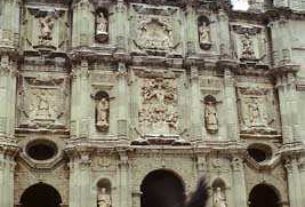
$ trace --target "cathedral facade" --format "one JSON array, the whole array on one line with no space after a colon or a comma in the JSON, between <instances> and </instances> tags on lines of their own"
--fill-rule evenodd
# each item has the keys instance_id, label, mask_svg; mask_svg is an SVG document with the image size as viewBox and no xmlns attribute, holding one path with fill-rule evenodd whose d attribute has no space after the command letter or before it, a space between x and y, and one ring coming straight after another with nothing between
<instances>
[{"instance_id":1,"label":"cathedral facade","mask_svg":"<svg viewBox=\"0 0 305 207\"><path fill-rule=\"evenodd\" d=\"M250 0L248 11L234 11L229 0L0 0L0 207L156 207L155 198L169 198L177 201L175 207L182 206L184 196L192 191L200 177L206 176L210 197L207 207L304 207L305 203L305 105L305 2L298 0Z\"/></svg>"}]
</instances>

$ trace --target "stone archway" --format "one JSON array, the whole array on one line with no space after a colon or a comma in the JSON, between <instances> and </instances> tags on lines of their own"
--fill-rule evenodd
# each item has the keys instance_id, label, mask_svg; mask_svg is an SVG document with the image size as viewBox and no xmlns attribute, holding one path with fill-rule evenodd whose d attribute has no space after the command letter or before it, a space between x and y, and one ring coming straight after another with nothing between
<instances>
[{"instance_id":1,"label":"stone archway","mask_svg":"<svg viewBox=\"0 0 305 207\"><path fill-rule=\"evenodd\" d=\"M167 170L155 170L150 173L146 176L142 182L141 187L141 193L142 191L141 200L141 207L183 207L185 199L185 190L183 182L176 174Z\"/></svg>"},{"instance_id":2,"label":"stone archway","mask_svg":"<svg viewBox=\"0 0 305 207\"><path fill-rule=\"evenodd\" d=\"M256 185L251 191L249 197L249 207L281 207L280 202L280 198L278 194L273 187L270 186L266 184L258 184L260 185Z\"/></svg>"},{"instance_id":3,"label":"stone archway","mask_svg":"<svg viewBox=\"0 0 305 207\"><path fill-rule=\"evenodd\" d=\"M44 183L40 183L33 185L27 189L26 189L24 193L22 194L20 204L21 202L21 207L59 207L62 202L61 196L60 195L56 189L49 185Z\"/></svg>"}]
</instances>

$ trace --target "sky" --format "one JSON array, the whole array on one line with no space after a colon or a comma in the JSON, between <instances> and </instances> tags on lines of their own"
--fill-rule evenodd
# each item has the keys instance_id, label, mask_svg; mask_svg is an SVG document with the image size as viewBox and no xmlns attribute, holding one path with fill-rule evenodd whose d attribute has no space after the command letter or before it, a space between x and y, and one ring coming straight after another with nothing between
<instances>
[{"instance_id":1,"label":"sky","mask_svg":"<svg viewBox=\"0 0 305 207\"><path fill-rule=\"evenodd\" d=\"M247 10L249 6L248 4L248 0L231 0L233 5L233 9L236 10Z\"/></svg>"}]
</instances>

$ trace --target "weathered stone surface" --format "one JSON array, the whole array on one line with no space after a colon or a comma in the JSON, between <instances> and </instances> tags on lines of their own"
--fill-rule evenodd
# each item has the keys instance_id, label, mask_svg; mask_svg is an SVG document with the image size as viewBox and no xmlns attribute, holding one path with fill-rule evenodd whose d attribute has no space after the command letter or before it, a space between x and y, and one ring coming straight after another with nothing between
<instances>
[{"instance_id":1,"label":"weathered stone surface","mask_svg":"<svg viewBox=\"0 0 305 207\"><path fill-rule=\"evenodd\" d=\"M0 207L22 206L27 190L40 184L46 184L56 190L61 199L61 207L141 207L142 183L150 172L161 170L171 173L183 183L187 194L192 190L200 176L207 176L211 196L208 207L248 207L251 191L260 184L270 186L280 198L279 203L284 207L303 207L305 186L305 114L304 108L305 68L305 39L303 34L305 29L305 1L291 0L250 0L248 11L233 11L228 0L211 1L207 0L128 0L107 1L89 0L66 0L62 1L42 0L0 0Z\"/></svg>"}]
</instances>

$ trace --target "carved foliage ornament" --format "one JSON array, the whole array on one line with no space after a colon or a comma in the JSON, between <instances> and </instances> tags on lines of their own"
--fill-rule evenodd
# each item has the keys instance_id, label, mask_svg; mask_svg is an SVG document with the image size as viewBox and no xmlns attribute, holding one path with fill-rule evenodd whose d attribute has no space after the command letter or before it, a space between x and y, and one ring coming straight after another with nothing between
<instances>
[{"instance_id":1,"label":"carved foliage ornament","mask_svg":"<svg viewBox=\"0 0 305 207\"><path fill-rule=\"evenodd\" d=\"M155 78L157 79L144 79L142 89L142 106L139 112L139 120L141 128L145 133L150 131L158 134L167 135L172 133L176 134L178 121L177 104L177 90L176 81L173 79Z\"/></svg>"}]
</instances>

